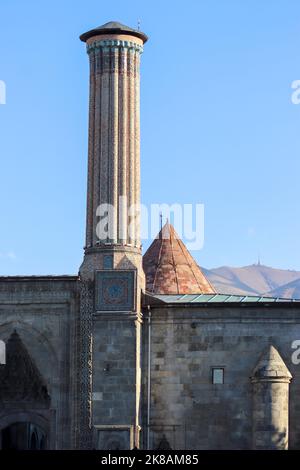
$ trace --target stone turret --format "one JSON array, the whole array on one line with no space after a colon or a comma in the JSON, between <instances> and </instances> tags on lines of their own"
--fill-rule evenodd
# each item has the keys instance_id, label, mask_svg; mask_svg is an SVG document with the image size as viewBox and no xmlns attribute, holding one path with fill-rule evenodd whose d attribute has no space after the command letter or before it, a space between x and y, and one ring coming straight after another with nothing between
<instances>
[{"instance_id":1,"label":"stone turret","mask_svg":"<svg viewBox=\"0 0 300 470\"><path fill-rule=\"evenodd\" d=\"M274 346L270 345L262 354L253 372L251 379L253 386L253 449L276 449L281 450L288 449L289 406L289 386L292 376L279 353Z\"/></svg>"}]
</instances>

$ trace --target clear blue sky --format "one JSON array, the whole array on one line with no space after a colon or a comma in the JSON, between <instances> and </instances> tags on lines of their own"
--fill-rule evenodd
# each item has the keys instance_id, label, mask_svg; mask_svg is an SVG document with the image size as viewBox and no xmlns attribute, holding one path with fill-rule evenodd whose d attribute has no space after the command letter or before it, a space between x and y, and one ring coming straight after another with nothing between
<instances>
[{"instance_id":1,"label":"clear blue sky","mask_svg":"<svg viewBox=\"0 0 300 470\"><path fill-rule=\"evenodd\" d=\"M0 239L0 275L77 273L83 254L85 218L88 90L88 61L84 45L77 37L84 31L114 19L136 28L140 18L141 29L150 36L142 58L141 104L142 156L142 201L147 204L154 202L205 203L205 244L203 250L193 253L200 265L210 268L222 265L240 266L255 263L259 251L264 265L300 270L300 158L300 107L291 103L291 82L300 78L300 2L296 0L257 0L115 1L2 0L0 7L0 77L7 85L7 105L0 105L0 156L1 168L0 203L1 222Z\"/></svg>"}]
</instances>

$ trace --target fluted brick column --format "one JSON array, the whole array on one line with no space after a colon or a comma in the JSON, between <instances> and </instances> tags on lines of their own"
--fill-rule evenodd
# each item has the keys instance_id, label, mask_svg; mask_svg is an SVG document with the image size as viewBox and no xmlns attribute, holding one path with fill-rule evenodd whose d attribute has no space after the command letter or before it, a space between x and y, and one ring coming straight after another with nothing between
<instances>
[{"instance_id":1,"label":"fluted brick column","mask_svg":"<svg viewBox=\"0 0 300 470\"><path fill-rule=\"evenodd\" d=\"M119 218L120 210L120 197L126 198L126 206L127 212L132 205L138 206L140 202L140 101L139 85L140 75L139 67L142 48L142 39L130 37L126 40L99 37L99 39L88 40L87 46L90 62L90 98L89 121L89 154L86 239L86 249L99 246L99 242L115 244L132 247L140 249L139 220L132 220L124 213L123 218ZM96 232L99 217L96 212L97 207L102 204L110 204L116 208L113 224L113 236L109 239L99 239ZM128 225L131 221L132 233L128 233Z\"/></svg>"}]
</instances>

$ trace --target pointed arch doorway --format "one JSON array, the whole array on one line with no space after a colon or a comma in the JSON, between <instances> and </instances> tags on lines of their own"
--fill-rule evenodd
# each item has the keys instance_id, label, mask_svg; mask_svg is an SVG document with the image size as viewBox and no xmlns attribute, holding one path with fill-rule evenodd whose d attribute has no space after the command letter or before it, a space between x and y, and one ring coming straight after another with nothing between
<instances>
[{"instance_id":1,"label":"pointed arch doorway","mask_svg":"<svg viewBox=\"0 0 300 470\"><path fill-rule=\"evenodd\" d=\"M5 428L1 431L1 450L42 450L46 449L46 445L47 437L46 433L41 427L34 424L30 422L18 422L10 425Z\"/></svg>"},{"instance_id":2,"label":"pointed arch doorway","mask_svg":"<svg viewBox=\"0 0 300 470\"><path fill-rule=\"evenodd\" d=\"M18 333L15 329L8 339L6 346L6 363L0 366L0 447L4 449L27 450L31 449L36 450L47 448L49 440L50 410L51 399L47 389L46 383Z\"/></svg>"}]
</instances>

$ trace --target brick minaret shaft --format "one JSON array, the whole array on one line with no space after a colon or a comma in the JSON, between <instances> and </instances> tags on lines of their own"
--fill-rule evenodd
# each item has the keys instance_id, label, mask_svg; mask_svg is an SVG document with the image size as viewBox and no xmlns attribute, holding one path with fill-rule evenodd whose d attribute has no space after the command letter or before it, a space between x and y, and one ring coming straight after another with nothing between
<instances>
[{"instance_id":1,"label":"brick minaret shaft","mask_svg":"<svg viewBox=\"0 0 300 470\"><path fill-rule=\"evenodd\" d=\"M130 238L127 232L127 218L119 219L119 203L121 195L127 198L127 207L140 202L140 150L139 99L139 64L142 41L135 37L133 41L121 39L120 35L106 35L101 38L94 37L88 40L87 48L90 60L90 98L89 121L89 167L87 213L86 244L87 248L97 245L99 240L96 234L96 226L99 221L96 211L98 206L108 203L116 208L113 223L113 237L109 241L114 244L118 243L140 247L139 227L133 222L133 232ZM120 233L120 228L124 229L124 233ZM119 222L125 224L121 228Z\"/></svg>"},{"instance_id":2,"label":"brick minaret shaft","mask_svg":"<svg viewBox=\"0 0 300 470\"><path fill-rule=\"evenodd\" d=\"M82 35L81 39L86 42L90 65L89 135L86 241L85 255L101 251L106 251L110 248L137 254L141 252L140 231L140 223L139 216L135 217L130 216L129 208L140 206L140 55L147 37L139 31L133 30L117 23L110 23ZM111 221L109 237L99 239L96 230L100 220L100 216L96 209L103 204L109 204L115 208ZM99 260L95 263L99 266Z\"/></svg>"}]
</instances>

